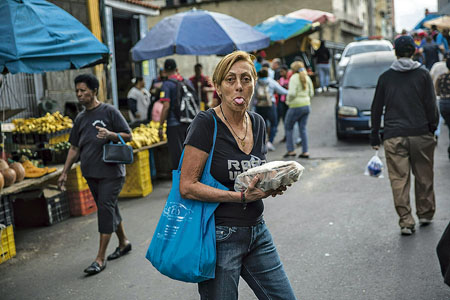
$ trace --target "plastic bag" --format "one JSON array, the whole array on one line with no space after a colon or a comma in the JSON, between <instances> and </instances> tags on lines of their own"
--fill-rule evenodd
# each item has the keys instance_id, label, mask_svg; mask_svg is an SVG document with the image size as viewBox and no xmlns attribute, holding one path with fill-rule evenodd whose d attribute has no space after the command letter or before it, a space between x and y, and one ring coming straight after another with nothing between
<instances>
[{"instance_id":1,"label":"plastic bag","mask_svg":"<svg viewBox=\"0 0 450 300\"><path fill-rule=\"evenodd\" d=\"M383 163L379 157L378 155L378 151L376 151L374 156L370 159L366 167L365 174L364 172L365 175L374 177L383 178L383 171L384 167Z\"/></svg>"},{"instance_id":2,"label":"plastic bag","mask_svg":"<svg viewBox=\"0 0 450 300\"><path fill-rule=\"evenodd\" d=\"M260 179L256 186L264 191L274 190L282 186L286 186L295 182L299 179L303 172L304 168L302 165L295 161L273 161L257 167L252 168L238 175L235 181L234 187L235 191L245 191L254 177L258 175Z\"/></svg>"}]
</instances>

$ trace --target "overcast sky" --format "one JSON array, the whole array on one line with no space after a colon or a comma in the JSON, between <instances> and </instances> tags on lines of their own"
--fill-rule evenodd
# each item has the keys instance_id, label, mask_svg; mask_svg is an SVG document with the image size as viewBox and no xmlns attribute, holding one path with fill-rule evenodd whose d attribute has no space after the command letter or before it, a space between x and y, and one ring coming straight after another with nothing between
<instances>
[{"instance_id":1,"label":"overcast sky","mask_svg":"<svg viewBox=\"0 0 450 300\"><path fill-rule=\"evenodd\" d=\"M394 0L395 17L395 21L396 31L400 33L402 29L411 30L424 16L425 7L427 8L432 12L437 12L437 0Z\"/></svg>"}]
</instances>

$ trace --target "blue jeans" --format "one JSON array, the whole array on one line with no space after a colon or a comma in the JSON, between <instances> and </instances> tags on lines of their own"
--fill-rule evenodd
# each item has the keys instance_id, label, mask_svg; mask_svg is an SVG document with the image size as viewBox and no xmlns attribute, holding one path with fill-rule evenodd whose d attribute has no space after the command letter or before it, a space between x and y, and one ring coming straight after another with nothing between
<instances>
[{"instance_id":1,"label":"blue jeans","mask_svg":"<svg viewBox=\"0 0 450 300\"><path fill-rule=\"evenodd\" d=\"M285 126L286 139L286 143L287 151L290 152L294 151L293 132L293 128L295 123L297 122L299 127L300 135L302 142L302 152L304 153L308 152L308 141L306 127L307 122L310 111L310 105L301 107L293 108L289 108L286 115Z\"/></svg>"},{"instance_id":2,"label":"blue jeans","mask_svg":"<svg viewBox=\"0 0 450 300\"><path fill-rule=\"evenodd\" d=\"M278 123L277 119L277 107L273 102L273 105L269 107L256 107L255 111L262 116L266 123L266 127L270 125L269 134L269 142L273 143L275 136L277 132Z\"/></svg>"},{"instance_id":3,"label":"blue jeans","mask_svg":"<svg viewBox=\"0 0 450 300\"><path fill-rule=\"evenodd\" d=\"M330 64L316 64L319 75L320 87L325 88L323 87L328 87L330 79Z\"/></svg>"},{"instance_id":4,"label":"blue jeans","mask_svg":"<svg viewBox=\"0 0 450 300\"><path fill-rule=\"evenodd\" d=\"M198 289L202 300L238 300L238 291L239 277L242 277L253 291L259 300L264 299L292 300L296 299L293 290L287 277L273 242L272 237L264 222L259 223L261 224L249 227L238 227L216 226L216 243L217 261L216 265L215 278L198 284Z\"/></svg>"}]
</instances>

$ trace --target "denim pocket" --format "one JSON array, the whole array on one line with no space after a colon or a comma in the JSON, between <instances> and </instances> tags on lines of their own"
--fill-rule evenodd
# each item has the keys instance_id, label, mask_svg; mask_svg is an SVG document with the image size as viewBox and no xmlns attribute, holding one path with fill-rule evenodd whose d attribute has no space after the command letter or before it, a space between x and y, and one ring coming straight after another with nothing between
<instances>
[{"instance_id":1,"label":"denim pocket","mask_svg":"<svg viewBox=\"0 0 450 300\"><path fill-rule=\"evenodd\" d=\"M224 226L216 226L216 242L224 241L229 238L232 234L234 230L233 231L232 227Z\"/></svg>"}]
</instances>

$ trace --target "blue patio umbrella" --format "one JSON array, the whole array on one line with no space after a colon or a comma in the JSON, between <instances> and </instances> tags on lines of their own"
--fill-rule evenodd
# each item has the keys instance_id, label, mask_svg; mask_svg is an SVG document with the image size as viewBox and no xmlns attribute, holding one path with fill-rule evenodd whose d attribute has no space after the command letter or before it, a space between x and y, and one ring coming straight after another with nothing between
<instances>
[{"instance_id":1,"label":"blue patio umbrella","mask_svg":"<svg viewBox=\"0 0 450 300\"><path fill-rule=\"evenodd\" d=\"M294 18L289 17L280 15L276 15L255 26L254 28L259 31L269 36L272 42L289 39L290 38L301 34L305 32L310 29L312 25L312 21L302 19Z\"/></svg>"},{"instance_id":2,"label":"blue patio umbrella","mask_svg":"<svg viewBox=\"0 0 450 300\"><path fill-rule=\"evenodd\" d=\"M135 61L139 61L158 58L174 54L207 55L217 54L222 55L230 53L235 50L252 51L264 48L268 46L270 42L269 37L264 34L259 32L246 23L224 14L200 10L190 10L190 11L179 13L165 18L155 25L132 49L132 56Z\"/></svg>"},{"instance_id":3,"label":"blue patio umbrella","mask_svg":"<svg viewBox=\"0 0 450 300\"><path fill-rule=\"evenodd\" d=\"M13 74L21 72L28 73L36 73L84 67L95 63L109 55L109 49L103 44L82 24L71 15L57 6L43 0L0 0L0 72L8 71Z\"/></svg>"}]
</instances>

